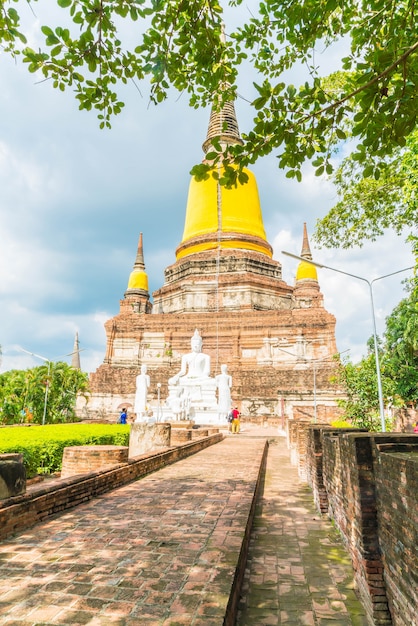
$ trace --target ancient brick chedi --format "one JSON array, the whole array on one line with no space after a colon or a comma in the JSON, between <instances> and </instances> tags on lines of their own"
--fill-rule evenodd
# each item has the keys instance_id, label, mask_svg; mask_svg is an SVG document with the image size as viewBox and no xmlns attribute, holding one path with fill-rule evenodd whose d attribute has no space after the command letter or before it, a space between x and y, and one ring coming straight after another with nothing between
<instances>
[{"instance_id":1,"label":"ancient brick chedi","mask_svg":"<svg viewBox=\"0 0 418 626\"><path fill-rule=\"evenodd\" d=\"M235 188L225 189L212 176L202 182L191 179L187 204L183 237L176 250L176 261L166 269L164 285L150 296L144 258L143 239L140 235L136 259L118 315L106 322L107 348L103 364L91 376L91 397L83 412L91 416L114 416L122 405L133 406L135 381L142 364L146 364L151 381L149 405L156 408L158 392L162 404L167 396L167 380L180 369L181 356L190 350L190 339L197 328L203 339L203 351L211 356L211 376L219 375L221 364L226 364L233 380L232 397L244 416L289 416L328 419L335 413L335 391L329 381L335 363L331 358L337 351L335 340L335 318L325 310L315 267L307 262L311 257L306 225L303 226L302 257L293 287L282 280L282 263L272 258L272 249L266 238L255 176L245 169L249 181ZM233 104L228 102L221 111L212 110L207 137L203 145L204 154L214 150L212 142L215 137L222 147L241 142Z\"/></svg>"}]
</instances>

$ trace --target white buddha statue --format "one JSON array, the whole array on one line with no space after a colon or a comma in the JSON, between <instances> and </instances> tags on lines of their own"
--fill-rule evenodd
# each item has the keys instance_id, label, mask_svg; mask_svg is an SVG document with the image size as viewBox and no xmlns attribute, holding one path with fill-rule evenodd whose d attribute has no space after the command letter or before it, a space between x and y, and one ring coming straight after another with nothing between
<instances>
[{"instance_id":1,"label":"white buddha statue","mask_svg":"<svg viewBox=\"0 0 418 626\"><path fill-rule=\"evenodd\" d=\"M179 372L168 380L168 386L169 394L166 401L166 413L168 417L176 413L174 409L181 399L183 419L196 420L202 424L212 423L218 419L218 411L216 394L217 384L215 379L210 376L210 369L211 363L209 355L202 352L202 337L196 329L191 339L191 352L183 355L181 361L181 368Z\"/></svg>"},{"instance_id":2,"label":"white buddha statue","mask_svg":"<svg viewBox=\"0 0 418 626\"><path fill-rule=\"evenodd\" d=\"M190 353L183 355L181 362L181 370L167 382L171 385L183 384L187 382L197 382L200 380L209 378L210 374L210 357L202 352L202 338L200 335L198 330L196 329L191 339L191 347L192 351Z\"/></svg>"}]
</instances>

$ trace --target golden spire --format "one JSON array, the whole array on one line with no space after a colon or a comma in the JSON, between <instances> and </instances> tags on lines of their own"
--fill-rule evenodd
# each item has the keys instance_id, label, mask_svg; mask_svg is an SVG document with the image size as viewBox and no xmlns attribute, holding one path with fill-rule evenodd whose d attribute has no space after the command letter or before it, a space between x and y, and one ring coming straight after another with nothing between
<instances>
[{"instance_id":1,"label":"golden spire","mask_svg":"<svg viewBox=\"0 0 418 626\"><path fill-rule=\"evenodd\" d=\"M220 185L216 179L211 176L206 180L197 182L193 177L190 183L182 241L176 251L176 259L200 252L218 249L237 249L254 251L272 257L272 249L266 238L256 180L254 174L248 170L243 169L248 178L247 182L228 189ZM242 144L233 102L226 102L221 109L212 108L207 135L202 147L205 155L210 151L212 142L215 138L219 140L222 150L229 145Z\"/></svg>"},{"instance_id":2,"label":"golden spire","mask_svg":"<svg viewBox=\"0 0 418 626\"><path fill-rule=\"evenodd\" d=\"M305 280L316 281L318 280L316 267L313 265L302 260L299 264L296 275L296 282ZM303 240L302 244L301 257L307 260L312 260L312 256L310 248L307 230L306 223L304 223L303 230Z\"/></svg>"},{"instance_id":3,"label":"golden spire","mask_svg":"<svg viewBox=\"0 0 418 626\"><path fill-rule=\"evenodd\" d=\"M133 293L138 294L148 295L148 277L145 268L143 249L143 236L140 232L139 238L136 258L133 270L130 275L127 290L125 296Z\"/></svg>"}]
</instances>

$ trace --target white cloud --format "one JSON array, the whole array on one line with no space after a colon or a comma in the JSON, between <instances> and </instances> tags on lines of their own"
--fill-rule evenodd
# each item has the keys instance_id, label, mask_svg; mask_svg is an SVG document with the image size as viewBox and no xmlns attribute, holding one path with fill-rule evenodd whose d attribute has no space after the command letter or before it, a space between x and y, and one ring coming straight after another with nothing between
<instances>
[{"instance_id":1,"label":"white cloud","mask_svg":"<svg viewBox=\"0 0 418 626\"><path fill-rule=\"evenodd\" d=\"M366 343L373 333L373 323L370 290L367 281L371 282L381 277L387 276L372 283L372 287L376 325L378 336L384 332L386 318L401 299L406 296L402 284L404 279L411 276L411 271L389 276L385 275L415 265L411 251L401 238L389 233L375 242L367 242L361 249L345 250L324 250L316 251L311 244L312 259L317 262L358 277L347 276L332 270L318 268L318 279L324 298L324 305L327 310L336 316L337 322L336 328L337 344L339 350L350 349L350 358L355 362L367 353ZM280 254L281 249L299 255L301 251L302 239L285 230L279 232L274 239L275 256L282 262L284 280L293 285L298 261Z\"/></svg>"},{"instance_id":2,"label":"white cloud","mask_svg":"<svg viewBox=\"0 0 418 626\"><path fill-rule=\"evenodd\" d=\"M186 96L172 98L158 107L150 106L132 84L125 88L126 107L122 115L115 119L111 131L99 131L95 112L80 112L72 92L60 93L49 83L34 84L38 79L4 55L0 55L2 86L0 96L1 127L0 144L0 342L4 352L1 370L37 364L29 356L17 351L17 345L51 359L72 352L75 331L80 334L82 366L92 372L103 361L106 344L103 323L116 314L134 262L139 231L144 232L144 250L151 291L162 287L165 267L173 263L183 230L190 168L202 159L201 145L206 135L210 112L188 109ZM311 235L316 221L335 203L335 192L328 180L315 177L311 166L303 167L303 183L288 179L277 167L277 159L271 155L252 167L257 177L267 235L282 266L284 279L293 285L297 262L281 255L281 249L300 254L304 221ZM367 286L358 281L324 270L319 270L319 279L326 306L337 318L337 340L340 351L350 347L352 357L365 353L365 343L371 332ZM347 251L312 250L315 259L349 272L372 278L413 264L411 254L401 239L389 235L359 250ZM403 275L382 280L375 285L376 314L379 332L383 330L384 319L403 295L400 283ZM242 131L249 131L252 115L249 104L240 98L235 105ZM244 75L241 81L239 93L252 94L251 75ZM43 13L46 4L37 3L36 10L40 23L46 23Z\"/></svg>"}]
</instances>

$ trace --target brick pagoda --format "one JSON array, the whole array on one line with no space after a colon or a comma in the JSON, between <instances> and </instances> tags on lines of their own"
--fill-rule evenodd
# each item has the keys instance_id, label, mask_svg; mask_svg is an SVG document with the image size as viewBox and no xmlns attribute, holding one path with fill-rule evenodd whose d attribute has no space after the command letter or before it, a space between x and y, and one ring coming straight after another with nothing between
<instances>
[{"instance_id":1,"label":"brick pagoda","mask_svg":"<svg viewBox=\"0 0 418 626\"><path fill-rule=\"evenodd\" d=\"M248 169L248 183L226 190L212 177L202 182L191 179L187 205L183 237L176 251L176 261L166 269L164 285L152 294L151 302L144 259L143 238L140 234L136 258L118 314L106 322L107 346L103 364L91 376L91 398L85 407L79 402L79 412L85 416L113 419L122 405L133 407L135 380L142 364L147 364L151 382L149 401L155 412L159 390L162 404L167 396L167 379L179 371L181 356L190 350L190 339L197 328L203 339L203 351L211 356L211 377L219 373L221 364L226 364L233 379L232 397L244 416L275 418L285 414L298 418L329 420L338 412L335 401L336 392L329 382L335 363L331 357L337 353L334 316L325 310L315 267L303 260L299 265L294 286L284 283L280 261L272 259L272 249L266 238L255 177ZM240 136L233 103L227 103L221 111L212 110L207 136L202 148L205 154L214 150L212 142L215 137L222 147L242 142ZM301 256L308 261L311 257L307 232L304 224Z\"/></svg>"}]
</instances>

